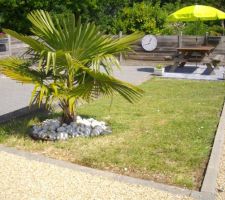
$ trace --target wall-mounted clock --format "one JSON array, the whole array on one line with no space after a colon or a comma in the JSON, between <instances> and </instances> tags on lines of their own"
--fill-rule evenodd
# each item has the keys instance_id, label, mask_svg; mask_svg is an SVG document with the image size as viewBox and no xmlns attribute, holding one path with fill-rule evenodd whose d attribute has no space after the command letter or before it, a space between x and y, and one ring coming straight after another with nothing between
<instances>
[{"instance_id":1,"label":"wall-mounted clock","mask_svg":"<svg viewBox=\"0 0 225 200\"><path fill-rule=\"evenodd\" d=\"M141 43L143 48L147 51L153 51L157 46L157 40L155 36L151 35L145 35L142 39Z\"/></svg>"}]
</instances>

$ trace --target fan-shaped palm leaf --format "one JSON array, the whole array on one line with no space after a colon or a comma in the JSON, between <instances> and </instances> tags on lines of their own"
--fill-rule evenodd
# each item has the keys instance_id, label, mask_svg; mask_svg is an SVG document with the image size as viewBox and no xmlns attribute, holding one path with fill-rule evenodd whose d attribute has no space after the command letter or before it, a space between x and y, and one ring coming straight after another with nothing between
<instances>
[{"instance_id":1,"label":"fan-shaped palm leaf","mask_svg":"<svg viewBox=\"0 0 225 200\"><path fill-rule=\"evenodd\" d=\"M33 83L40 82L40 74L34 70L33 70L29 68L30 64L27 60L25 60L18 58L14 57L11 57L7 58L0 60L0 73L1 73L9 77L14 80L16 80L22 83Z\"/></svg>"}]
</instances>

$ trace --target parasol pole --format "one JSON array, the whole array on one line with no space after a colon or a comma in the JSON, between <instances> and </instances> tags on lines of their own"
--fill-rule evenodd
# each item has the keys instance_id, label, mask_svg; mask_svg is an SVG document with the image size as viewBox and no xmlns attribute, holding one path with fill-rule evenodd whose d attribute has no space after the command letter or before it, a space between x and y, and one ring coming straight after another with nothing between
<instances>
[{"instance_id":1,"label":"parasol pole","mask_svg":"<svg viewBox=\"0 0 225 200\"><path fill-rule=\"evenodd\" d=\"M197 40L198 42L197 33L198 23L197 23L199 19L198 20L197 19L195 23L196 27L196 31L195 29L196 33L195 32L196 35L196 47L197 45ZM195 0L195 4L197 8L198 3L197 5L197 0Z\"/></svg>"},{"instance_id":2,"label":"parasol pole","mask_svg":"<svg viewBox=\"0 0 225 200\"><path fill-rule=\"evenodd\" d=\"M221 20L221 25L223 29L223 33L222 33L224 37L224 20Z\"/></svg>"},{"instance_id":3,"label":"parasol pole","mask_svg":"<svg viewBox=\"0 0 225 200\"><path fill-rule=\"evenodd\" d=\"M196 20L195 25L196 23L196 28L195 32L196 36L196 47L197 45L197 40L198 42L197 33L197 29L198 27L197 26L198 24Z\"/></svg>"}]
</instances>

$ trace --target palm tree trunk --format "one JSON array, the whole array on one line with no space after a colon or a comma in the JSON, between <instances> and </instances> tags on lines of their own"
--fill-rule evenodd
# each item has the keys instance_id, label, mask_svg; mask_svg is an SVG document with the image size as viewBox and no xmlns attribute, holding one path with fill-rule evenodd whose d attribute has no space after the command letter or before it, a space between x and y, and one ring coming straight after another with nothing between
<instances>
[{"instance_id":1,"label":"palm tree trunk","mask_svg":"<svg viewBox=\"0 0 225 200\"><path fill-rule=\"evenodd\" d=\"M73 113L68 112L70 111L66 111L66 109L64 109L62 118L62 122L68 124L69 124L75 120L75 114Z\"/></svg>"},{"instance_id":2,"label":"palm tree trunk","mask_svg":"<svg viewBox=\"0 0 225 200\"><path fill-rule=\"evenodd\" d=\"M63 111L62 118L62 123L70 124L72 122L76 120L76 113L74 109L71 111L69 108L69 104L66 102L60 102L60 107L61 107Z\"/></svg>"}]
</instances>

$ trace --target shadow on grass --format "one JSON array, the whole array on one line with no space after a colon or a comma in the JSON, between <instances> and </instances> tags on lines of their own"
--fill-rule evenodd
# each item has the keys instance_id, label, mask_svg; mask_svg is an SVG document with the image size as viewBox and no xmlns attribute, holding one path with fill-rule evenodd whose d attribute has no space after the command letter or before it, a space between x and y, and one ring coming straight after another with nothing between
<instances>
[{"instance_id":1,"label":"shadow on grass","mask_svg":"<svg viewBox=\"0 0 225 200\"><path fill-rule=\"evenodd\" d=\"M3 123L0 124L0 142L2 142L8 138L9 137L13 135L19 138L28 138L29 136L29 132L30 132L33 125L43 121L44 120L48 118L55 118L60 116L60 113L59 113L39 112L38 113L32 114L30 114L26 116L20 117L13 119L10 121Z\"/></svg>"}]
</instances>

